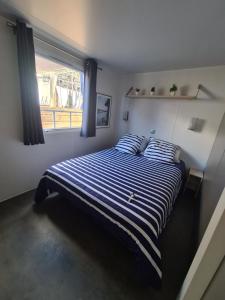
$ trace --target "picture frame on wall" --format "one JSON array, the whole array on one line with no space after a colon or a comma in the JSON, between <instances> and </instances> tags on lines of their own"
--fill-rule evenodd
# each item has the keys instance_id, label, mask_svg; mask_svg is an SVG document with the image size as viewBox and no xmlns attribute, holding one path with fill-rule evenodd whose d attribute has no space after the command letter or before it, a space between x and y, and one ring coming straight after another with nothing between
<instances>
[{"instance_id":1,"label":"picture frame on wall","mask_svg":"<svg viewBox=\"0 0 225 300\"><path fill-rule=\"evenodd\" d=\"M110 123L111 109L112 98L111 96L99 93L97 93L96 108L96 127L99 128L110 127Z\"/></svg>"}]
</instances>

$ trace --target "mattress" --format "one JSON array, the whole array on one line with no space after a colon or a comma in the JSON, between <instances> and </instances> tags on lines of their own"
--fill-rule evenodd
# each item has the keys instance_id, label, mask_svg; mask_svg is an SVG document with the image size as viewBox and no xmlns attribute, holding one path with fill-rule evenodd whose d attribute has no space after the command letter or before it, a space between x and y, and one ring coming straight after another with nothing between
<instances>
[{"instance_id":1,"label":"mattress","mask_svg":"<svg viewBox=\"0 0 225 300\"><path fill-rule=\"evenodd\" d=\"M159 237L163 229L166 225L167 221L181 187L184 173L184 163L177 164L165 163L154 160L149 160L142 155L133 155L121 152L113 148L98 152L65 161L54 165L47 169L40 181L36 193L35 200L38 204L46 198L49 192L57 192L67 198L72 199L77 205L100 221L103 226L121 240L135 255L141 273L144 273L152 285L159 286L162 278L161 257L161 253L159 245Z\"/></svg>"}]
</instances>

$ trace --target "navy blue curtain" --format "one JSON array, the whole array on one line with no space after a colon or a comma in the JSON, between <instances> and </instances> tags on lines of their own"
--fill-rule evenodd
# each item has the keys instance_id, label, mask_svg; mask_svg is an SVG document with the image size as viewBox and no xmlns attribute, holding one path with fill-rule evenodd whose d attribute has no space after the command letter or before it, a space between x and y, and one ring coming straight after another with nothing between
<instances>
[{"instance_id":1,"label":"navy blue curtain","mask_svg":"<svg viewBox=\"0 0 225 300\"><path fill-rule=\"evenodd\" d=\"M83 137L92 137L96 135L96 92L97 70L97 62L93 59L87 59L86 61L85 59L84 70L84 88L83 109L82 126L80 135Z\"/></svg>"},{"instance_id":2,"label":"navy blue curtain","mask_svg":"<svg viewBox=\"0 0 225 300\"><path fill-rule=\"evenodd\" d=\"M35 60L35 55L33 39L33 33L32 29L27 27L25 23L17 21L16 33L17 37L18 62L20 82L21 96L23 119L23 136L24 144L27 145L44 144L44 139L41 121L40 108L36 75Z\"/></svg>"}]
</instances>

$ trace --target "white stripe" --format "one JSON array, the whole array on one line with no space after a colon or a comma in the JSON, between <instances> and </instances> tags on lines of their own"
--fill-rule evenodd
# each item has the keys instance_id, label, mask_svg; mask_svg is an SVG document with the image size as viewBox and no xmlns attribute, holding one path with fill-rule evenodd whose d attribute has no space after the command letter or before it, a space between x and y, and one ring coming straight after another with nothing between
<instances>
[{"instance_id":1,"label":"white stripe","mask_svg":"<svg viewBox=\"0 0 225 300\"><path fill-rule=\"evenodd\" d=\"M134 186L138 188L142 187L142 190L149 192L146 194L143 191L142 193L146 195L150 197L151 196L152 198L154 194L155 195L159 197L162 201L156 198L154 199L160 203L164 202L166 207L168 204L168 203L165 198L167 198L168 201L169 199L169 197L165 195L165 197L164 197L158 193L157 189L154 190L156 190L154 193L153 188L150 191L149 189L149 185L143 184L148 180L139 180L140 182L144 182L144 183L135 184L136 181L137 183L137 180L133 179L130 178L131 176L130 177L127 173L123 172L119 172L119 169L118 172L115 170L113 169L112 171L112 167L107 171L110 173L115 172L113 173L118 173L120 176L121 174L122 173L127 177L127 180L124 180L120 178L119 180L124 181L126 182L128 179L129 178L129 180L133 185ZM84 157L82 161L86 160L85 159ZM75 162L77 161L75 160L74 160ZM96 163L96 160L95 161ZM101 163L101 160L100 161ZM105 167L106 169L106 166ZM141 191L140 192L141 194Z\"/></svg>"},{"instance_id":2,"label":"white stripe","mask_svg":"<svg viewBox=\"0 0 225 300\"><path fill-rule=\"evenodd\" d=\"M177 190L177 186L180 186L181 176L181 172L177 167L173 167L172 171L174 172L170 175L172 175L175 176L174 178L176 182L176 186L171 190L171 185L172 183L170 179L170 184L171 196L168 202L166 202L169 206L169 211L167 212L170 212L172 208L174 196L174 191ZM114 150L106 150L99 152L96 156L90 155L88 155L89 157L92 156L92 160L94 158L96 163L97 160L101 162L99 163L102 163L101 156L100 154L102 154L104 159L107 154L111 152L112 154L113 162L113 166L115 166L116 165L114 157L115 152L118 152ZM74 161L75 163L80 160L89 162L87 158L85 155L85 157L77 159L71 160L69 161ZM180 171L179 172L176 177L174 173L175 169L176 170ZM129 162L133 163L133 156L131 161L131 158ZM122 154L122 155L127 157L128 155L130 157L130 155ZM106 165L104 161L104 168L106 168ZM120 163L120 167L124 163ZM115 173L115 171L113 168L113 172ZM160 164L160 168L162 165L163 164ZM111 157L108 158L111 160ZM93 162L91 161L90 161L91 164ZM112 164L110 167L111 167L112 170ZM134 181L137 182L137 179ZM155 165L159 165L158 163ZM100 156L100 158L97 157ZM135 174L137 173L136 171ZM126 175L127 177L127 172ZM146 181L148 181L147 179ZM169 192L168 190L167 192ZM171 171L171 168L170 169ZM165 177L165 174L164 175ZM143 178L143 175L142 176ZM162 178L161 179L162 181ZM164 183L165 185L165 182ZM173 184L174 186L174 183ZM162 192L163 194L163 191Z\"/></svg>"},{"instance_id":3,"label":"white stripe","mask_svg":"<svg viewBox=\"0 0 225 300\"><path fill-rule=\"evenodd\" d=\"M138 136L130 134L124 135L126 136L121 137L119 141L115 147L116 149L120 151L129 153L131 154L135 154L139 149L141 145L143 138L138 137Z\"/></svg>"},{"instance_id":4,"label":"white stripe","mask_svg":"<svg viewBox=\"0 0 225 300\"><path fill-rule=\"evenodd\" d=\"M122 183L121 181L126 181L124 182L128 183L128 181L121 179L120 181L117 176L111 175L101 166L98 166L97 169L94 163L93 165L85 161L83 161L81 165L81 166L85 165L86 166L90 166L90 168L96 170L95 172L96 172L101 176L102 172L103 174L107 174L110 181L111 183L112 181L117 183L118 181L119 180L120 185L119 187L124 190L129 191L129 190L122 187L123 186L128 187L126 188L132 189L130 192L134 192L132 186L127 184ZM160 218L161 220L161 215L156 209L151 206L144 203L142 202L144 201L138 201L137 198L137 197L158 207L164 215L164 212L161 206L154 202L156 201L151 201L149 198L152 198L146 193L142 192L137 189L136 188L135 192L142 193L148 196L148 198L143 196L137 194L135 199L133 200L136 201L137 201L149 208L156 212ZM76 167L78 163L78 161L76 161L76 164L71 162L72 161L65 161ZM119 185L114 184L114 185L118 186ZM160 202L160 204L165 205ZM105 177L104 180L106 180Z\"/></svg>"},{"instance_id":5,"label":"white stripe","mask_svg":"<svg viewBox=\"0 0 225 300\"><path fill-rule=\"evenodd\" d=\"M101 179L101 176L100 176L95 173L94 176L93 176L92 172L91 174L88 167L83 166L83 164L82 163L80 168L79 165L78 167L79 163L76 164L76 168L72 167L71 165L66 162L62 162L60 165L64 164L68 166L75 175L76 175L76 172L73 172L79 169L85 176L89 176L89 178L94 178L92 179L99 181L97 182L101 182L101 180L97 180L96 177ZM117 184L111 182L113 181L112 179L108 180L107 177L103 179L103 180L109 183L110 181L110 185L104 182L101 183L103 184L118 192L123 195L128 199L128 197L132 191L124 188ZM132 202L128 202L127 200L123 199L121 200L127 204L129 203L129 206L135 207L138 211L139 210L148 216L153 220L154 220L158 228L158 233L156 234L159 234L160 228L158 221L151 213L139 206L134 203L135 197ZM125 193L118 189L122 189L126 191L128 193ZM150 209L151 211L151 207L147 207ZM84 170L85 168L85 172ZM114 188L113 186L114 184Z\"/></svg>"},{"instance_id":6,"label":"white stripe","mask_svg":"<svg viewBox=\"0 0 225 300\"><path fill-rule=\"evenodd\" d=\"M98 155L97 157L102 157L104 158L108 156L109 160L112 155L116 161L116 162L120 161L124 164L131 162L133 166L138 167L141 171L146 173L147 174L153 170L157 171L157 175L158 174L165 176L165 173L172 174L180 175L181 171L171 163L163 163L159 161L151 160L150 160L143 156L144 157L136 156L132 156L125 154L119 153L118 155L118 152L114 154L113 152L110 154L106 154L108 153Z\"/></svg>"},{"instance_id":7,"label":"white stripe","mask_svg":"<svg viewBox=\"0 0 225 300\"><path fill-rule=\"evenodd\" d=\"M97 162L102 166L103 164L104 168L106 168L110 170L115 173L118 173L119 175L123 174L127 177L129 177L131 181L135 181L137 184L137 180L141 185L141 182L147 183L147 186L145 183L144 186L148 188L148 192L149 190L149 186L152 186L152 189L156 191L158 195L158 190L153 182L153 179L157 185L158 185L162 186L162 188L161 193L164 194L163 191L167 192L172 195L172 190L171 183L166 190L165 185L166 184L162 185L162 177L160 182L159 179L152 178L151 175L152 175L152 171L148 173L148 174L145 178L142 173L142 176L141 176L137 175L138 172L138 168L132 167L128 167L130 166L125 164L123 168L123 163L118 163L114 161L113 164L109 164L101 159L102 158L94 158L94 160L86 160L84 156L78 160L70 160L76 162L82 160L82 162L88 162L93 164L93 165ZM150 179L147 178L150 177Z\"/></svg>"},{"instance_id":8,"label":"white stripe","mask_svg":"<svg viewBox=\"0 0 225 300\"><path fill-rule=\"evenodd\" d=\"M112 152L112 156L114 156L113 165L117 164L120 162L125 167L130 169L134 168L134 166L137 170L138 175L139 173L143 178L143 174L146 174L146 176L150 176L159 181L159 183L163 176L166 184L170 183L169 187L171 184L171 179L175 178L170 178L169 174L174 176L175 174L180 175L181 171L174 167L172 170L170 166L169 170L167 166L168 165L161 163L158 162L156 166L154 167L152 163L156 161L151 161L151 165L147 168L147 162L150 163L150 161L148 161L145 157L145 163L146 165L142 168L141 165L145 165L142 162L143 158L127 155L119 156L119 160L117 155L113 153ZM100 155L96 156L92 156L96 159L101 160L101 158L105 159L105 154L104 156L100 154ZM89 157L84 156L86 157L81 157L73 160L75 160L83 158L85 158L89 159ZM130 163L131 161L132 165L132 168L126 163ZM157 173L152 173L152 169L153 170L157 171ZM140 158L140 161L137 161L137 158ZM113 159L111 158L109 157L109 159ZM158 174L160 175L162 176L158 176Z\"/></svg>"},{"instance_id":9,"label":"white stripe","mask_svg":"<svg viewBox=\"0 0 225 300\"><path fill-rule=\"evenodd\" d=\"M180 184L182 172L176 165L169 163L163 163L159 161L149 160L143 156L135 156L127 154L122 153L111 148L106 150L101 151L95 154L91 154L84 157L88 160L92 158L101 160L102 159L106 160L115 166L119 163L119 166L124 165L124 169L130 168L131 172L134 168L136 176L138 172L141 176L142 179L144 174L152 179L154 173L154 180L158 182L158 185L161 185L163 179L163 184L171 188L172 183L179 186ZM156 178L156 173L163 176ZM153 169L156 171L152 174ZM131 169L130 164L133 164ZM168 181L168 177L170 182L165 182ZM77 159L73 160L76 161ZM136 165L136 170L135 168Z\"/></svg>"},{"instance_id":10,"label":"white stripe","mask_svg":"<svg viewBox=\"0 0 225 300\"><path fill-rule=\"evenodd\" d=\"M118 166L124 165L125 170L126 169L128 168L132 171L134 168L135 170L135 174L140 173L142 178L144 173L145 174L152 179L153 179L158 182L158 186L159 185L163 184L159 180L163 181L164 186L168 186L172 193L174 192L174 188L171 190L172 187L171 184L179 185L181 180L181 174L182 176L181 170L176 167L173 166L169 168L170 172L165 172L166 169L164 168L165 164L159 163L154 163L156 162L151 160L151 168L149 168L149 173L145 172L146 166L144 170L140 168L141 162L143 159L139 157L141 161L138 161L138 166L135 168L134 162L135 162L134 158L129 156L129 158L125 157L122 156L120 160L120 165ZM155 170L157 173L161 173L162 176L158 176L154 173L151 171ZM132 167L131 169L130 165L124 164L124 162L132 163ZM113 164L115 165L117 164L119 160L117 159ZM153 166L153 161L155 166L155 169ZM137 172L141 170L141 173ZM115 156L113 152L112 154L114 156ZM101 158L101 155L98 156ZM156 176L159 177L157 179ZM162 173L160 171L161 169Z\"/></svg>"},{"instance_id":11,"label":"white stripe","mask_svg":"<svg viewBox=\"0 0 225 300\"><path fill-rule=\"evenodd\" d=\"M161 140L153 139L151 139L144 153L144 156L151 159L157 159L165 161L172 162L174 161L176 149L178 147L174 146L176 145L170 144Z\"/></svg>"},{"instance_id":12,"label":"white stripe","mask_svg":"<svg viewBox=\"0 0 225 300\"><path fill-rule=\"evenodd\" d=\"M105 207L109 210L123 219L131 225L142 234L145 239L147 240L158 256L160 259L161 255L160 252L151 239L145 232L142 228L141 228L135 223L124 215L119 212L96 197L73 182L55 172L51 170L48 170L48 172L49 172L62 179L62 180L67 182L74 187L79 190L84 194L85 194ZM108 200L110 200L110 198L105 195L103 194L105 198L109 198Z\"/></svg>"},{"instance_id":13,"label":"white stripe","mask_svg":"<svg viewBox=\"0 0 225 300\"><path fill-rule=\"evenodd\" d=\"M151 256L145 248L141 243L136 236L126 228L119 222L115 220L111 217L102 211L97 207L89 202L78 194L73 191L61 183L51 177L47 175L46 175L42 177L47 177L48 179L53 181L57 183L57 184L61 186L72 194L79 198L82 201L86 204L94 209L104 216L106 218L126 232L136 243L141 250L142 252L147 258L158 274L161 279L162 277L162 273L155 262ZM94 197L92 196L91 196L92 198ZM97 200L96 200L97 202L99 201Z\"/></svg>"},{"instance_id":14,"label":"white stripe","mask_svg":"<svg viewBox=\"0 0 225 300\"><path fill-rule=\"evenodd\" d=\"M138 180L142 182L148 182L148 184L153 186L153 189L155 186L152 181L156 181L158 185L162 186L163 189L168 192L168 189L165 188L165 184L162 183L162 178L158 179L152 178L152 173L153 175L152 171L147 173L146 177L143 177L143 172L140 173L141 169L137 167L133 166L131 168L130 163L131 165L132 161L128 164L124 164L123 162L115 161L114 160L113 165L105 161L104 161L100 158L94 158L94 160L90 159L90 160L85 159L85 157L80 157L80 160L74 159L69 160L72 161L76 162L82 160L82 162L86 161L95 164L96 160L98 162L105 167L107 167L118 173L123 173L127 176L129 176L128 174L133 175L129 177L135 177L135 181ZM172 184L168 185L168 187L172 192L172 188L171 185ZM140 175L136 174L138 173L142 174ZM148 177L151 177L151 179L148 179ZM129 169L129 173L128 172Z\"/></svg>"},{"instance_id":15,"label":"white stripe","mask_svg":"<svg viewBox=\"0 0 225 300\"><path fill-rule=\"evenodd\" d=\"M116 180L113 181L119 182L119 183L132 189L133 192L133 186L137 186L137 189L134 190L138 192L147 196L147 198L142 196L139 197L147 201L150 201L156 205L158 205L150 200L149 199L149 198L153 198L154 199L165 207L165 203L164 205L160 200L149 194L149 185L143 185L148 188L147 189L143 188L139 189L140 185L137 185L133 184L133 182L134 180L125 178L127 179L118 178L117 175L117 174L121 175L121 173L125 173L124 174L127 178L127 173L117 171L117 170L95 162L82 160L84 161L81 162L81 167L83 164L87 165L92 166L90 167L97 170L100 169L101 171L100 176L101 174L101 173L109 175L110 176L110 180L113 180L111 177L115 178ZM67 161L76 167L77 164L79 164L79 161L74 161L73 163L71 159L70 161ZM143 192L143 190L146 190L148 193ZM126 184L120 182L122 181L126 183ZM137 180L134 181L137 182Z\"/></svg>"},{"instance_id":16,"label":"white stripe","mask_svg":"<svg viewBox=\"0 0 225 300\"><path fill-rule=\"evenodd\" d=\"M173 188L173 193L171 193L172 196L166 204L169 204L168 209L169 207L169 211L167 211L167 215L169 213L172 207L173 203L174 194L174 190ZM98 164L99 165L96 161L99 160L101 164L103 160L97 159L99 155L98 156L98 152L96 156L91 155L88 155L90 159L91 158L92 158L91 162L89 159L89 163L90 165L93 161L93 159L94 157L95 163L94 165ZM84 161L88 163L88 160L86 156L85 157L77 159L70 160L69 162L73 161L74 162L76 163L82 160L84 163ZM106 150L101 152L103 155L108 152L113 152L114 155L115 151L116 150ZM115 169L112 169L112 165L111 164L111 169L107 172L112 173L116 173ZM115 160L113 160L113 166L115 166ZM157 198L156 201L159 201L160 204L163 204ZM104 163L104 169L106 169L106 165ZM147 194L148 197L151 195ZM178 169L174 167L173 169ZM140 193L143 193L141 190ZM161 163L160 167L162 165ZM125 176L127 174L126 172ZM128 181L127 179L126 183ZM137 182L137 181L138 180L134 181ZM180 185L179 183L178 187ZM149 188L149 186L146 187ZM163 194L163 189L162 192ZM93 156L91 157L89 156ZM170 183L171 185L171 182ZM137 185L136 186L137 188ZM149 189L148 190L149 192ZM158 196L158 193L157 194ZM164 200L165 202L165 199Z\"/></svg>"},{"instance_id":17,"label":"white stripe","mask_svg":"<svg viewBox=\"0 0 225 300\"><path fill-rule=\"evenodd\" d=\"M125 210L128 211L139 219L149 227L149 229L151 229L155 236L158 237L158 235L155 229L152 224L139 214L132 210L127 207L126 207L119 202L108 196L104 193L101 192L97 189L87 184L83 181L79 180L76 176L74 176L67 172L62 170L62 169L55 166L51 166L54 168L65 174L66 174L77 181L81 183L87 187L91 190L103 196L109 200L110 201L119 206ZM78 174L76 175L84 179L94 185L104 190L115 197L116 198L120 199L122 201L127 203L126 200L105 188L103 186L93 182L94 181L88 180L86 176L78 175ZM71 170L65 167L62 167L65 169L69 171L71 171ZM94 179L99 182L101 181Z\"/></svg>"},{"instance_id":18,"label":"white stripe","mask_svg":"<svg viewBox=\"0 0 225 300\"><path fill-rule=\"evenodd\" d=\"M115 169L109 168L99 163L94 163L86 161L85 160L81 162L79 161L72 162L72 160L70 160L68 161L62 162L64 163L68 162L70 164L74 166L74 170L76 170L76 168L77 164L88 169L91 168L91 170L95 170L95 172L101 176L102 174L106 176L107 177L103 179L111 182L112 181L118 183L119 181L119 185L115 184L113 184L120 187L120 188L130 192L134 191L133 185L134 186L130 179L128 180L120 178L118 178L117 174L121 175L121 173L116 171ZM143 187L142 190L138 189L135 189L135 193L136 192L146 195L148 197L144 197L140 195L136 195L138 197L157 206L157 207L163 211L161 207L154 201L151 201L152 197L154 200L154 197L153 197L147 193L143 192ZM165 206L160 200L156 199L156 201L157 201L165 207ZM123 186L129 188L129 190L122 187ZM149 188L145 190L149 192ZM126 182L126 184L121 182Z\"/></svg>"}]
</instances>

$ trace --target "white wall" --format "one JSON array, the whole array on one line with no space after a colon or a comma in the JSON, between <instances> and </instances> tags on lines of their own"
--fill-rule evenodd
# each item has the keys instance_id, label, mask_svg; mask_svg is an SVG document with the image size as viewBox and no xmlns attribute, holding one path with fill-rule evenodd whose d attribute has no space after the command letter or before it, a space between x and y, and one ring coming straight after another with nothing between
<instances>
[{"instance_id":1,"label":"white wall","mask_svg":"<svg viewBox=\"0 0 225 300\"><path fill-rule=\"evenodd\" d=\"M224 115L221 123L214 143L208 160L206 170L205 168L204 178L202 186L200 206L200 211L199 234L199 241L200 241L211 218L220 196L224 188L225 184L225 115Z\"/></svg>"},{"instance_id":2,"label":"white wall","mask_svg":"<svg viewBox=\"0 0 225 300\"><path fill-rule=\"evenodd\" d=\"M225 252L224 230L225 226L225 189L224 189L208 225L188 272L176 300L189 300L212 299L219 300L225 298L220 298L224 290L221 283L223 282L223 287L224 285L224 266L222 266ZM218 291L214 290L218 288Z\"/></svg>"},{"instance_id":3,"label":"white wall","mask_svg":"<svg viewBox=\"0 0 225 300\"><path fill-rule=\"evenodd\" d=\"M151 128L156 130L156 137L171 141L179 145L183 148L183 158L188 165L194 166L203 169L205 168L215 137L225 109L225 66L220 66L216 67L212 67L171 71L131 74L127 76L124 75L121 84L121 95L124 95L130 86L149 89L153 86L164 89L168 93L169 88L174 82L179 87L186 87L188 95L192 95L196 93L198 84L201 83L207 90L207 94L200 91L199 96L199 100L180 100L158 99L126 99L124 96L121 106L121 120L122 118L122 112L126 110L130 110L130 117L128 122L121 121L120 136L125 132L131 132L144 135L149 137ZM192 117L196 117L206 120L202 132L197 132L187 130L190 121Z\"/></svg>"},{"instance_id":4,"label":"white wall","mask_svg":"<svg viewBox=\"0 0 225 300\"><path fill-rule=\"evenodd\" d=\"M225 296L225 287L224 283L225 273L225 256L224 258L212 281L208 287L204 295L203 296L202 300L210 300L214 299L219 300L223 300Z\"/></svg>"},{"instance_id":5,"label":"white wall","mask_svg":"<svg viewBox=\"0 0 225 300\"><path fill-rule=\"evenodd\" d=\"M22 130L21 113L20 96L17 63L16 36L13 34L11 29L6 26L6 20L0 16L0 109L0 201L2 201L36 187L41 175L48 166L65 159L92 152L103 148L112 146L115 140L115 135L116 119L118 108L118 97L117 93L118 89L119 75L111 71L106 67L103 66L103 71L98 71L97 91L112 95L112 105L111 124L110 128L97 129L97 136L92 138L81 138L79 130L66 131L45 133L45 145L28 146L24 146L22 142Z\"/></svg>"}]
</instances>

